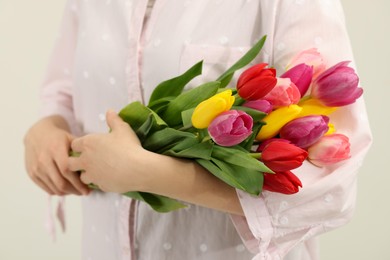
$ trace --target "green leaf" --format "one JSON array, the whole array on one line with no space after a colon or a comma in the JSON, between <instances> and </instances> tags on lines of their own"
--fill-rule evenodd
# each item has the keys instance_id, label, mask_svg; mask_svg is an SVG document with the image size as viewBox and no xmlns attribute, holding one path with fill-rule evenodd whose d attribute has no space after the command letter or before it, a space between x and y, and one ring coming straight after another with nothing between
<instances>
[{"instance_id":1,"label":"green leaf","mask_svg":"<svg viewBox=\"0 0 390 260\"><path fill-rule=\"evenodd\" d=\"M251 151L252 147L256 137L258 134L261 128L264 124L260 122L256 123L255 122L252 128L252 132L253 131L252 135L248 138L242 143L239 145L242 147L247 151Z\"/></svg>"},{"instance_id":2,"label":"green leaf","mask_svg":"<svg viewBox=\"0 0 390 260\"><path fill-rule=\"evenodd\" d=\"M154 111L159 115L162 115L164 112L166 108L170 101L174 99L176 97L172 96L168 96L170 97L166 97L156 100L148 105L149 108Z\"/></svg>"},{"instance_id":3,"label":"green leaf","mask_svg":"<svg viewBox=\"0 0 390 260\"><path fill-rule=\"evenodd\" d=\"M232 148L233 147L227 147L215 146L212 153L212 157L228 163L234 165L240 166L251 170L255 170L261 172L273 173L273 171L266 166L260 161L250 156L249 152L244 152L240 150Z\"/></svg>"},{"instance_id":4,"label":"green leaf","mask_svg":"<svg viewBox=\"0 0 390 260\"><path fill-rule=\"evenodd\" d=\"M260 122L267 114L258 110L253 109L248 107L240 106L234 106L230 109L235 110L239 110L244 112L248 114L252 117L254 122Z\"/></svg>"},{"instance_id":5,"label":"green leaf","mask_svg":"<svg viewBox=\"0 0 390 260\"><path fill-rule=\"evenodd\" d=\"M196 108L193 108L189 109L182 111L181 115L182 119L182 123L184 127L191 127L192 125L192 115L195 109Z\"/></svg>"},{"instance_id":6,"label":"green leaf","mask_svg":"<svg viewBox=\"0 0 390 260\"><path fill-rule=\"evenodd\" d=\"M163 153L164 154L170 156L176 157L197 159L199 158L207 160L211 159L212 150L214 145L210 142L202 142L189 147L185 149L174 149L178 147L173 147L173 148ZM181 146L181 143L177 144Z\"/></svg>"},{"instance_id":7,"label":"green leaf","mask_svg":"<svg viewBox=\"0 0 390 260\"><path fill-rule=\"evenodd\" d=\"M158 212L163 213L164 213L168 212L187 207L187 206L183 204L176 200L163 196L150 193L142 192L129 192L122 194L125 196L142 201L146 203L153 209Z\"/></svg>"},{"instance_id":8,"label":"green leaf","mask_svg":"<svg viewBox=\"0 0 390 260\"><path fill-rule=\"evenodd\" d=\"M146 120L135 132L140 140L141 140L141 143L144 140L150 131L152 127L154 122L153 121L153 115L151 114L150 113Z\"/></svg>"},{"instance_id":9,"label":"green leaf","mask_svg":"<svg viewBox=\"0 0 390 260\"><path fill-rule=\"evenodd\" d=\"M196 160L199 164L210 172L215 176L231 186L249 193L253 195L259 195L262 190L263 182L263 175L261 172L230 164L214 158L212 158L211 161L202 159L198 159Z\"/></svg>"},{"instance_id":10,"label":"green leaf","mask_svg":"<svg viewBox=\"0 0 390 260\"><path fill-rule=\"evenodd\" d=\"M214 81L212 82L208 82L190 90L181 94L171 101L167 107L162 118L167 122L169 126L176 126L182 124L182 111L184 111L195 107L201 102L207 99L216 94L220 85L220 82Z\"/></svg>"},{"instance_id":11,"label":"green leaf","mask_svg":"<svg viewBox=\"0 0 390 260\"><path fill-rule=\"evenodd\" d=\"M221 82L221 86L220 87L222 88L227 86L231 80L236 70L238 70L249 64L258 54L261 50L263 46L267 36L263 36L246 54L233 65L216 80Z\"/></svg>"},{"instance_id":12,"label":"green leaf","mask_svg":"<svg viewBox=\"0 0 390 260\"><path fill-rule=\"evenodd\" d=\"M203 61L200 61L185 72L182 75L160 83L154 90L151 95L149 102L149 105L156 101L161 99L167 97L173 96L174 97L178 96L183 90L186 84L194 78L202 73L202 67Z\"/></svg>"},{"instance_id":13,"label":"green leaf","mask_svg":"<svg viewBox=\"0 0 390 260\"><path fill-rule=\"evenodd\" d=\"M119 116L132 127L134 131L137 131L140 127L144 126L145 120L146 122L151 115L153 118L153 123L150 129L151 132L153 132L163 128L167 126L167 124L153 111L147 107L141 104L141 103L137 101L131 103L125 107L119 112Z\"/></svg>"},{"instance_id":14,"label":"green leaf","mask_svg":"<svg viewBox=\"0 0 390 260\"><path fill-rule=\"evenodd\" d=\"M167 128L157 131L152 134L147 138L145 140L142 144L145 149L158 153L161 153L169 149L173 146L187 138L191 138L195 140L197 140L197 138L194 134L186 132L184 132L171 128Z\"/></svg>"}]
</instances>

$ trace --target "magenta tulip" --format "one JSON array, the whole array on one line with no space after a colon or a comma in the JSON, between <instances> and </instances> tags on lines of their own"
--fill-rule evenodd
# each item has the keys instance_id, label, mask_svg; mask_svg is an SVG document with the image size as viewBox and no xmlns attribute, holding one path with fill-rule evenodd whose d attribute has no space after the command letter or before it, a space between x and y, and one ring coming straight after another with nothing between
<instances>
[{"instance_id":1,"label":"magenta tulip","mask_svg":"<svg viewBox=\"0 0 390 260\"><path fill-rule=\"evenodd\" d=\"M340 134L333 134L324 136L316 143L309 147L308 151L309 155L308 159L314 164L318 166L323 166L333 164L349 158L350 158L350 145L348 137L344 135Z\"/></svg>"},{"instance_id":2,"label":"magenta tulip","mask_svg":"<svg viewBox=\"0 0 390 260\"><path fill-rule=\"evenodd\" d=\"M298 103L301 97L299 90L294 83L293 84L289 78L277 78L277 83L275 87L263 98L271 103L274 109L281 107L283 107Z\"/></svg>"},{"instance_id":3,"label":"magenta tulip","mask_svg":"<svg viewBox=\"0 0 390 260\"><path fill-rule=\"evenodd\" d=\"M239 144L252 134L253 120L251 116L246 113L242 111L236 110L231 110L222 113L213 120L209 126L208 129L209 134L214 141L216 143L221 146L233 146Z\"/></svg>"},{"instance_id":4,"label":"magenta tulip","mask_svg":"<svg viewBox=\"0 0 390 260\"><path fill-rule=\"evenodd\" d=\"M266 100L258 99L260 100L247 101L242 105L245 107L246 107L254 109L268 114L269 113L272 111L272 106L270 102Z\"/></svg>"},{"instance_id":5,"label":"magenta tulip","mask_svg":"<svg viewBox=\"0 0 390 260\"><path fill-rule=\"evenodd\" d=\"M302 187L302 184L298 177L295 175L290 171L285 171L287 172L278 172L274 174L270 174L264 173L264 179L263 190L265 190L286 194L293 194L298 192L299 191L299 187Z\"/></svg>"},{"instance_id":6,"label":"magenta tulip","mask_svg":"<svg viewBox=\"0 0 390 260\"><path fill-rule=\"evenodd\" d=\"M297 146L302 148L306 148L318 141L329 129L328 122L329 124L329 119L327 116L319 115L312 115L295 119L286 124L280 131L280 138L286 139L290 141Z\"/></svg>"},{"instance_id":7,"label":"magenta tulip","mask_svg":"<svg viewBox=\"0 0 390 260\"><path fill-rule=\"evenodd\" d=\"M290 69L280 76L282 78L289 78L297 87L302 97L305 95L311 83L313 76L313 66L310 66L303 63L302 63Z\"/></svg>"},{"instance_id":8,"label":"magenta tulip","mask_svg":"<svg viewBox=\"0 0 390 260\"><path fill-rule=\"evenodd\" d=\"M359 79L353 68L347 66L350 61L343 61L330 68L318 76L318 77L313 83L311 93L311 97L317 99L325 105L331 107L335 107L348 105L355 102L363 93L363 89L358 87Z\"/></svg>"},{"instance_id":9,"label":"magenta tulip","mask_svg":"<svg viewBox=\"0 0 390 260\"><path fill-rule=\"evenodd\" d=\"M271 91L276 84L276 70L272 68L265 68L269 64L264 63L260 63L251 67L243 72L240 76L237 83L237 89L238 93L243 99L248 100L256 100L260 99L266 95L267 93Z\"/></svg>"}]
</instances>

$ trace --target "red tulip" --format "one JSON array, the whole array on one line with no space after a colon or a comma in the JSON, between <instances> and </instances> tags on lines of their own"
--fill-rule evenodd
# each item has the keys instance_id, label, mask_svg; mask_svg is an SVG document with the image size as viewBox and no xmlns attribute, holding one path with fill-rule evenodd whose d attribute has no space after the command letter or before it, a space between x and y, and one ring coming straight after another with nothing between
<instances>
[{"instance_id":1,"label":"red tulip","mask_svg":"<svg viewBox=\"0 0 390 260\"><path fill-rule=\"evenodd\" d=\"M261 161L268 167L275 172L283 172L291 170L300 167L305 159L306 159L308 155L307 151L304 150L298 147L293 144L288 143L285 139L284 141L273 141L266 145L262 151L261 156Z\"/></svg>"},{"instance_id":2,"label":"red tulip","mask_svg":"<svg viewBox=\"0 0 390 260\"><path fill-rule=\"evenodd\" d=\"M270 92L276 84L277 80L276 79L276 70L272 68L265 68L268 64L264 63L260 63L251 67L243 72L240 76L237 83L237 87L238 93L243 99L248 100L256 100L260 99Z\"/></svg>"},{"instance_id":3,"label":"red tulip","mask_svg":"<svg viewBox=\"0 0 390 260\"><path fill-rule=\"evenodd\" d=\"M286 194L293 194L298 192L299 191L299 187L302 187L302 184L298 177L295 175L290 171L287 171L283 172L278 172L274 174L272 174L264 173L264 179L263 190L265 190Z\"/></svg>"}]
</instances>

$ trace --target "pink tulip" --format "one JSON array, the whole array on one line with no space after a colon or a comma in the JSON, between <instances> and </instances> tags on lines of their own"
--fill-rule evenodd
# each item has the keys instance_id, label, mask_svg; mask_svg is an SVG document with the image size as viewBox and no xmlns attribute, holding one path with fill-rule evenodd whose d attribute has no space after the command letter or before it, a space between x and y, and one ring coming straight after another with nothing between
<instances>
[{"instance_id":1,"label":"pink tulip","mask_svg":"<svg viewBox=\"0 0 390 260\"><path fill-rule=\"evenodd\" d=\"M311 83L313 75L313 67L302 63L300 64L295 66L287 71L283 74L282 73L281 78L288 78L292 81L291 82L295 84L299 90L302 98L305 95Z\"/></svg>"},{"instance_id":2,"label":"pink tulip","mask_svg":"<svg viewBox=\"0 0 390 260\"><path fill-rule=\"evenodd\" d=\"M348 137L344 135L340 134L333 134L324 136L316 143L309 147L308 151L309 155L308 159L314 164L318 166L323 166L333 164L346 159L350 158L350 145Z\"/></svg>"},{"instance_id":3,"label":"pink tulip","mask_svg":"<svg viewBox=\"0 0 390 260\"><path fill-rule=\"evenodd\" d=\"M277 78L277 83L275 87L262 99L264 99L268 101L272 104L274 109L276 108L288 106L292 104L297 104L299 101L301 97L299 90L294 83L293 84L289 78Z\"/></svg>"},{"instance_id":4,"label":"pink tulip","mask_svg":"<svg viewBox=\"0 0 390 260\"><path fill-rule=\"evenodd\" d=\"M237 89L238 93L243 99L248 100L256 100L260 99L266 95L266 94L272 90L276 83L276 70L273 68L266 68L267 63L261 63L251 67L243 72L240 76L237 82Z\"/></svg>"},{"instance_id":5,"label":"pink tulip","mask_svg":"<svg viewBox=\"0 0 390 260\"><path fill-rule=\"evenodd\" d=\"M270 102L266 100L258 99L260 100L246 101L242 106L250 108L263 112L267 114L271 112L272 110L272 106Z\"/></svg>"},{"instance_id":6,"label":"pink tulip","mask_svg":"<svg viewBox=\"0 0 390 260\"><path fill-rule=\"evenodd\" d=\"M302 148L306 148L310 146L316 142L328 131L329 127L328 128L329 119L327 116L319 115L312 115L295 119L286 124L280 131L280 138L286 139L290 141L297 146Z\"/></svg>"},{"instance_id":7,"label":"pink tulip","mask_svg":"<svg viewBox=\"0 0 390 260\"><path fill-rule=\"evenodd\" d=\"M330 68L321 74L313 83L311 93L311 97L317 99L327 106L334 107L343 106L348 105L355 102L363 93L363 89L358 87L359 79L353 68L347 66L350 61L343 61Z\"/></svg>"},{"instance_id":8,"label":"pink tulip","mask_svg":"<svg viewBox=\"0 0 390 260\"><path fill-rule=\"evenodd\" d=\"M253 120L251 116L246 113L242 111L236 110L231 110L222 113L214 119L208 127L208 131L210 135L214 142L221 146L233 146L239 144L252 134Z\"/></svg>"},{"instance_id":9,"label":"pink tulip","mask_svg":"<svg viewBox=\"0 0 390 260\"><path fill-rule=\"evenodd\" d=\"M309 66L313 66L313 78L315 78L324 71L325 71L326 67L323 56L320 54L316 48L312 48L303 51L297 54L292 60L288 67L289 68L295 67L295 66L300 64L303 63Z\"/></svg>"}]
</instances>

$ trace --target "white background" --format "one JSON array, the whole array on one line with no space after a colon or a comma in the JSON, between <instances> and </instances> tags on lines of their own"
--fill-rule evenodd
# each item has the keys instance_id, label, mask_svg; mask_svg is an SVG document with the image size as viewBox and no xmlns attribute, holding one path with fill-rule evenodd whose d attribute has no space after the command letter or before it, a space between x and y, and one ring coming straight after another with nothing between
<instances>
[{"instance_id":1,"label":"white background","mask_svg":"<svg viewBox=\"0 0 390 260\"><path fill-rule=\"evenodd\" d=\"M80 240L81 218L80 202L77 197L68 197L67 202L67 215L68 229L65 235L59 234L56 243L52 243L43 228L47 199L44 193L34 186L25 173L23 158L23 135L37 118L38 102L38 90L53 42L56 36L59 21L65 0L40 0L36 1L8 0L0 0L0 180L0 260L38 259L75 260L80 259ZM381 260L389 260L390 204L387 199L389 195L390 174L386 164L390 163L388 149L390 143L387 135L390 131L388 124L390 108L385 103L390 95L390 83L388 71L390 59L390 47L389 32L384 30L390 23L390 2L386 0L359 1L353 0L342 0L345 8L347 23L362 84L365 88L365 97L374 138L374 144L360 172L359 182L358 207L353 221L345 227L322 236L321 250L322 260L364 260L368 259Z\"/></svg>"}]
</instances>

